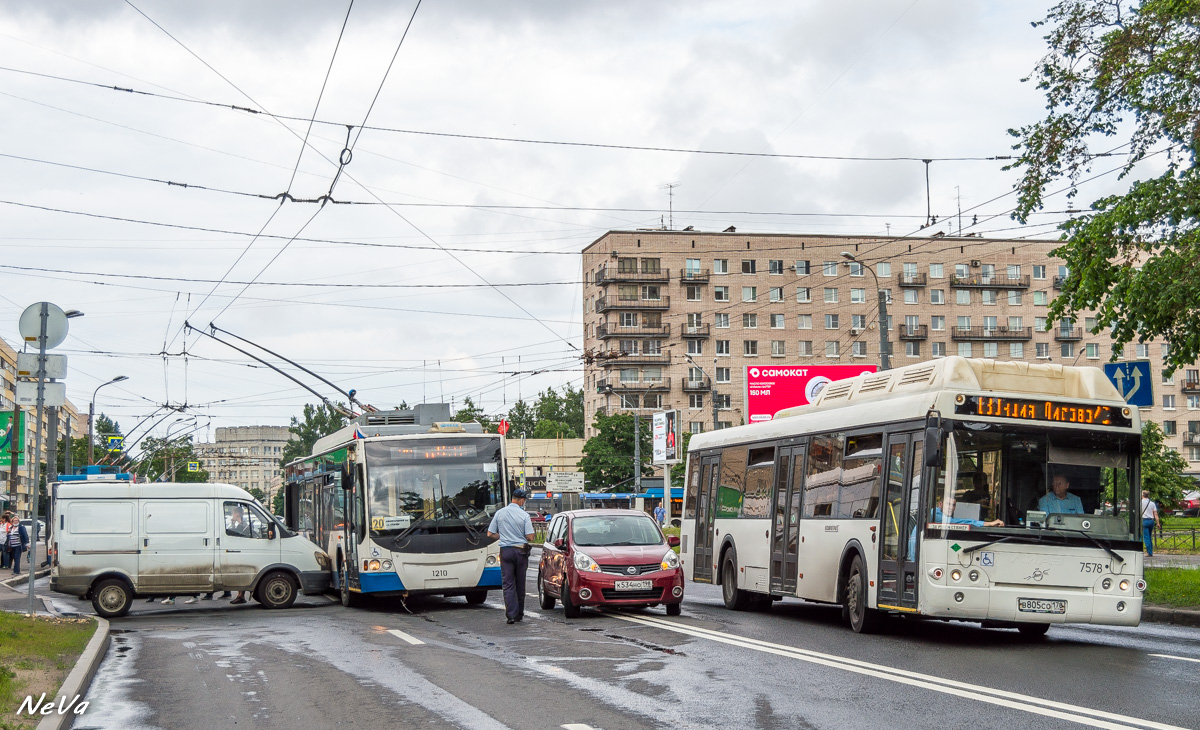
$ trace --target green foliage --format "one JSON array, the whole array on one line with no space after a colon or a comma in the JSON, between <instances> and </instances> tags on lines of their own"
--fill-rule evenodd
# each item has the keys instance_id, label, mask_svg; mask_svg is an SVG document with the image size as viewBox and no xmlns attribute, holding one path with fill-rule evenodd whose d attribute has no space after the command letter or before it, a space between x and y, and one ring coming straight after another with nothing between
<instances>
[{"instance_id":1,"label":"green foliage","mask_svg":"<svg viewBox=\"0 0 1200 730\"><path fill-rule=\"evenodd\" d=\"M583 447L584 456L578 464L592 490L603 490L611 487L613 491L624 492L633 491L634 461L634 419L632 414L620 413L610 416L598 413L594 425L597 435L587 440ZM652 456L651 425L649 418L640 420L641 468L643 477L651 474L654 470L647 465Z\"/></svg>"},{"instance_id":2,"label":"green foliage","mask_svg":"<svg viewBox=\"0 0 1200 730\"><path fill-rule=\"evenodd\" d=\"M267 500L266 497L266 493L262 489L256 488L251 488L246 491L261 503L265 504Z\"/></svg>"},{"instance_id":3,"label":"green foliage","mask_svg":"<svg viewBox=\"0 0 1200 730\"><path fill-rule=\"evenodd\" d=\"M303 411L303 420L292 416L289 432L298 438L289 441L282 449L280 463L281 467L300 457L310 455L314 444L317 440L338 430L346 425L346 418L334 409L322 403L317 405L305 404Z\"/></svg>"},{"instance_id":4,"label":"green foliage","mask_svg":"<svg viewBox=\"0 0 1200 730\"><path fill-rule=\"evenodd\" d=\"M551 387L539 394L538 398L534 405L534 409L539 422L545 420L560 421L564 420L564 407L563 398Z\"/></svg>"},{"instance_id":5,"label":"green foliage","mask_svg":"<svg viewBox=\"0 0 1200 730\"><path fill-rule=\"evenodd\" d=\"M276 491L271 504L272 512L277 515L284 515L284 490L282 489Z\"/></svg>"},{"instance_id":6,"label":"green foliage","mask_svg":"<svg viewBox=\"0 0 1200 730\"><path fill-rule=\"evenodd\" d=\"M568 425L574 433L574 437L581 438L585 430L585 423L583 393L582 388L575 389L567 383L562 399L562 421Z\"/></svg>"},{"instance_id":7,"label":"green foliage","mask_svg":"<svg viewBox=\"0 0 1200 730\"><path fill-rule=\"evenodd\" d=\"M491 421L485 414L481 406L477 406L469 396L464 398L463 407L453 414L451 420L460 423L478 422L482 425L485 432L494 432L495 428Z\"/></svg>"},{"instance_id":8,"label":"green foliage","mask_svg":"<svg viewBox=\"0 0 1200 730\"><path fill-rule=\"evenodd\" d=\"M681 436L680 461L679 463L671 467L671 472L672 484L675 486L682 486L685 475L686 464L690 439L693 434L689 431L684 431Z\"/></svg>"},{"instance_id":9,"label":"green foliage","mask_svg":"<svg viewBox=\"0 0 1200 730\"><path fill-rule=\"evenodd\" d=\"M192 442L192 435L168 439L148 437L140 441L141 452L132 466L132 471L139 476L139 481L143 478L152 481L158 480L185 483L199 483L208 481L208 472L202 469L193 473L187 470L187 462L192 461L199 461Z\"/></svg>"},{"instance_id":10,"label":"green foliage","mask_svg":"<svg viewBox=\"0 0 1200 730\"><path fill-rule=\"evenodd\" d=\"M574 438L574 433L570 426L564 422L547 419L543 420L539 420L533 432L532 437L538 439Z\"/></svg>"},{"instance_id":11,"label":"green foliage","mask_svg":"<svg viewBox=\"0 0 1200 730\"><path fill-rule=\"evenodd\" d=\"M517 401L509 411L507 418L512 429L510 435L519 437L522 433L531 438L581 438L584 432L583 392L574 388L568 384L561 395L552 387L542 392L532 406L522 401Z\"/></svg>"},{"instance_id":12,"label":"green foliage","mask_svg":"<svg viewBox=\"0 0 1200 730\"><path fill-rule=\"evenodd\" d=\"M1144 598L1147 604L1164 605L1180 608L1195 608L1200 606L1200 571L1187 568L1145 568L1147 587Z\"/></svg>"},{"instance_id":13,"label":"green foliage","mask_svg":"<svg viewBox=\"0 0 1200 730\"><path fill-rule=\"evenodd\" d=\"M1141 475L1142 486L1161 509L1171 509L1182 497L1184 492L1195 488L1195 482L1181 473L1187 468L1187 463L1179 453L1164 446L1162 429L1155 422L1147 422L1143 424L1142 435ZM1140 495L1135 495L1136 501L1132 504L1140 504Z\"/></svg>"},{"instance_id":14,"label":"green foliage","mask_svg":"<svg viewBox=\"0 0 1200 730\"><path fill-rule=\"evenodd\" d=\"M1200 354L1200 268L1196 264L1200 233L1200 172L1196 169L1200 98L1200 4L1192 0L1148 0L1136 5L1126 0L1061 0L1037 26L1048 26L1048 52L1031 76L1047 98L1047 114L1041 121L1009 132L1017 138L1018 159L1006 169L1019 169L1017 220L1025 222L1031 213L1042 208L1047 187L1065 178L1073 197L1076 185L1105 151L1124 148L1123 176L1137 163L1151 157L1166 168L1157 178L1132 181L1126 194L1108 196L1092 203L1091 210L1064 225L1065 243L1052 253L1066 261L1070 272L1048 314L1051 320L1095 310L1097 332L1112 328L1115 345L1164 337L1172 344L1166 365L1169 372L1195 361ZM1125 137L1124 145L1112 138Z\"/></svg>"},{"instance_id":15,"label":"green foliage","mask_svg":"<svg viewBox=\"0 0 1200 730\"><path fill-rule=\"evenodd\" d=\"M537 420L536 411L522 400L518 400L508 411L507 417L510 427L509 435L518 437L522 434L529 436L533 434Z\"/></svg>"}]
</instances>

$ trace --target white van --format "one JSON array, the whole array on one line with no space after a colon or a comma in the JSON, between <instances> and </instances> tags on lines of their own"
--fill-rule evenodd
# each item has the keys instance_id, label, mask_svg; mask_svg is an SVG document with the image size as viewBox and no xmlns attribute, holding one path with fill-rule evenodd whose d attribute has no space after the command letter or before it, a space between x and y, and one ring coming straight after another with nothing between
<instances>
[{"instance_id":1,"label":"white van","mask_svg":"<svg viewBox=\"0 0 1200 730\"><path fill-rule=\"evenodd\" d=\"M196 483L141 483L110 480L91 480L54 483L50 541L52 554L51 590L90 598L97 613L105 618L126 615L134 598L141 596L197 594L212 591L249 591L266 609L291 607L299 590L311 595L326 590L330 583L329 558L314 544L280 524L246 491L228 484Z\"/></svg>"}]
</instances>

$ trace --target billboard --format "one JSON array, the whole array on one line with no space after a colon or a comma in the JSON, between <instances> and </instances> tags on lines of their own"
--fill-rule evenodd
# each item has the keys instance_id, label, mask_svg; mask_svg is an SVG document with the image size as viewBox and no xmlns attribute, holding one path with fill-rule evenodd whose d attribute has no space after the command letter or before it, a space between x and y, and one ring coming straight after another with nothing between
<instances>
[{"instance_id":1,"label":"billboard","mask_svg":"<svg viewBox=\"0 0 1200 730\"><path fill-rule=\"evenodd\" d=\"M877 365L764 366L750 365L745 367L747 418L750 423L770 421L775 413L783 409L810 403L825 385L834 381L877 372Z\"/></svg>"},{"instance_id":2,"label":"billboard","mask_svg":"<svg viewBox=\"0 0 1200 730\"><path fill-rule=\"evenodd\" d=\"M652 463L657 464L674 464L679 462L679 420L677 410L654 413L652 417L653 454Z\"/></svg>"},{"instance_id":3,"label":"billboard","mask_svg":"<svg viewBox=\"0 0 1200 730\"><path fill-rule=\"evenodd\" d=\"M13 412L0 412L0 467L11 468L11 452L13 441L13 431L12 426ZM18 466L25 466L25 412L20 412L19 427L16 434L16 442L20 449Z\"/></svg>"}]
</instances>

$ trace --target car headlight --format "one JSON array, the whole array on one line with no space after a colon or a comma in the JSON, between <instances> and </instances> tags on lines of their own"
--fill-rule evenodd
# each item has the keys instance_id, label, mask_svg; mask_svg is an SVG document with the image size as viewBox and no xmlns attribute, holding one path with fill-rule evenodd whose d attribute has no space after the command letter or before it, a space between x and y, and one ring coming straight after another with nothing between
<instances>
[{"instance_id":1,"label":"car headlight","mask_svg":"<svg viewBox=\"0 0 1200 730\"><path fill-rule=\"evenodd\" d=\"M329 570L331 565L330 559L324 551L316 551L314 554L315 559L319 567L323 570Z\"/></svg>"},{"instance_id":2,"label":"car headlight","mask_svg":"<svg viewBox=\"0 0 1200 730\"><path fill-rule=\"evenodd\" d=\"M590 556L585 553L580 552L576 552L574 556L574 564L577 569L581 571L600 572L600 567Z\"/></svg>"},{"instance_id":3,"label":"car headlight","mask_svg":"<svg viewBox=\"0 0 1200 730\"><path fill-rule=\"evenodd\" d=\"M661 561L661 568L664 570L671 570L680 567L680 561L678 555L672 550L668 550L664 555Z\"/></svg>"}]
</instances>

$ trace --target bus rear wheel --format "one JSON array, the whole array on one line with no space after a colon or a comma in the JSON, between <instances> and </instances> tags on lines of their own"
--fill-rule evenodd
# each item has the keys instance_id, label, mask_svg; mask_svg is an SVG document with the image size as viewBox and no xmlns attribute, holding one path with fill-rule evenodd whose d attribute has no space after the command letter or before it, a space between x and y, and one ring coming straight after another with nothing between
<instances>
[{"instance_id":1,"label":"bus rear wheel","mask_svg":"<svg viewBox=\"0 0 1200 730\"><path fill-rule=\"evenodd\" d=\"M856 555L853 559L845 584L845 602L843 610L844 616L848 618L852 630L858 633L872 633L877 630L880 618L876 610L868 608L868 590L865 566L861 556Z\"/></svg>"},{"instance_id":2,"label":"bus rear wheel","mask_svg":"<svg viewBox=\"0 0 1200 730\"><path fill-rule=\"evenodd\" d=\"M481 590L479 591L471 591L466 593L465 596L466 600L469 605L479 605L484 603L487 598L487 590Z\"/></svg>"},{"instance_id":3,"label":"bus rear wheel","mask_svg":"<svg viewBox=\"0 0 1200 730\"><path fill-rule=\"evenodd\" d=\"M355 608L361 605L362 600L360 595L351 592L348 583L348 573L346 563L343 559L340 565L338 580L340 599L343 606L349 608Z\"/></svg>"},{"instance_id":4,"label":"bus rear wheel","mask_svg":"<svg viewBox=\"0 0 1200 730\"><path fill-rule=\"evenodd\" d=\"M737 578L738 572L735 553L731 549L724 561L722 567L722 595L724 603L729 610L744 611L750 607L752 599L748 592L737 588Z\"/></svg>"}]
</instances>

